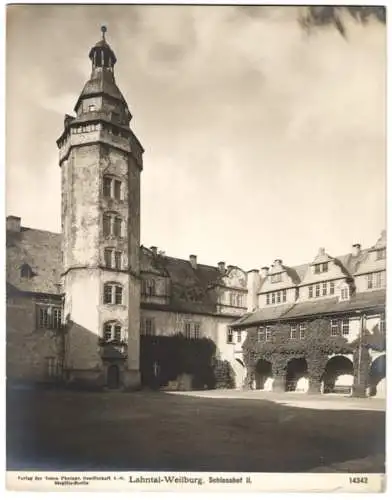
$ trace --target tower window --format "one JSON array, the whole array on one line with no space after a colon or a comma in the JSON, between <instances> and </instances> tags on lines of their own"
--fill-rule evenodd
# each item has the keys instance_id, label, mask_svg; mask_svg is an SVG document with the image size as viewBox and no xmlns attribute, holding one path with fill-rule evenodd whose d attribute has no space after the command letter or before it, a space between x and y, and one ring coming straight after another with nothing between
<instances>
[{"instance_id":1,"label":"tower window","mask_svg":"<svg viewBox=\"0 0 392 500\"><path fill-rule=\"evenodd\" d=\"M123 220L118 214L114 213L105 213L103 216L103 233L105 237L114 236L118 237L122 237L123 233Z\"/></svg>"},{"instance_id":2,"label":"tower window","mask_svg":"<svg viewBox=\"0 0 392 500\"><path fill-rule=\"evenodd\" d=\"M103 300L105 304L110 304L121 305L123 302L123 290L122 286L117 284L112 283L108 283L104 285L104 293Z\"/></svg>"},{"instance_id":3,"label":"tower window","mask_svg":"<svg viewBox=\"0 0 392 500\"><path fill-rule=\"evenodd\" d=\"M120 324L118 322L114 321L109 321L104 324L103 332L103 336L105 341L109 341L114 340L119 341L121 340L122 328Z\"/></svg>"},{"instance_id":4,"label":"tower window","mask_svg":"<svg viewBox=\"0 0 392 500\"><path fill-rule=\"evenodd\" d=\"M122 182L119 180L111 176L103 176L103 196L106 198L110 198L119 201L123 199L122 194Z\"/></svg>"},{"instance_id":5,"label":"tower window","mask_svg":"<svg viewBox=\"0 0 392 500\"><path fill-rule=\"evenodd\" d=\"M118 270L122 269L122 252L118 251L113 248L106 248L104 251L104 255L105 267Z\"/></svg>"}]
</instances>

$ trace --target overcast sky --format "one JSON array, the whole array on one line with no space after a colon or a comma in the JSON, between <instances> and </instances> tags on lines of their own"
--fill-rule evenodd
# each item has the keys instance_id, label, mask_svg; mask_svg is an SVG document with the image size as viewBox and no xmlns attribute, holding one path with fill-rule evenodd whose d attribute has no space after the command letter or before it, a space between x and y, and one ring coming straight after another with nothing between
<instances>
[{"instance_id":1,"label":"overcast sky","mask_svg":"<svg viewBox=\"0 0 392 500\"><path fill-rule=\"evenodd\" d=\"M298 25L298 7L264 7L250 10L234 7L121 6L20 6L8 8L7 46L7 214L22 216L22 225L60 232L60 172L56 142L62 131L64 113L70 113L90 73L89 49L100 37L100 24L108 25L107 39L117 55L116 80L133 114L132 128L145 148L141 214L142 244L157 246L168 254L183 258L196 253L200 262L215 265L220 259L247 269L269 265L277 257L287 265L295 265L312 260L321 246L334 256L349 252L353 243L372 246L385 226L385 25L371 20L365 26L346 18L347 38L342 37L334 27L323 27L308 34Z\"/></svg>"}]
</instances>

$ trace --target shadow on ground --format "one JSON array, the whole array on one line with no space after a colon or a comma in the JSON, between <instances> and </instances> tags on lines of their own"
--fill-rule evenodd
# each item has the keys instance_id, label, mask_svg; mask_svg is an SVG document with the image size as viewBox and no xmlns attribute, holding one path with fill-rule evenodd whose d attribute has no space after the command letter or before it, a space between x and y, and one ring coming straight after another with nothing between
<instances>
[{"instance_id":1,"label":"shadow on ground","mask_svg":"<svg viewBox=\"0 0 392 500\"><path fill-rule=\"evenodd\" d=\"M151 392L125 393L98 393L45 390L14 390L7 392L7 470L67 471L72 470L151 470L253 472L308 472L314 469L327 472L384 472L385 442L385 413L381 411L349 410L320 410L285 406L269 400L229 399L215 399Z\"/></svg>"}]
</instances>

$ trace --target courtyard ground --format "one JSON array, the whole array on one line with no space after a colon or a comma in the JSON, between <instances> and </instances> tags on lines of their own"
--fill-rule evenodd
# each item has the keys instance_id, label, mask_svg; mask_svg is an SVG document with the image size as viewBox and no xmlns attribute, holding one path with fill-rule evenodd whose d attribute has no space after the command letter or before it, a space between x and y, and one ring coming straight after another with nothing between
<instances>
[{"instance_id":1,"label":"courtyard ground","mask_svg":"<svg viewBox=\"0 0 392 500\"><path fill-rule=\"evenodd\" d=\"M7 391L7 469L12 470L151 470L254 472L384 472L385 442L385 421L384 402L373 399L356 399L339 396L311 396L292 394L275 395L256 391L210 391L174 394L145 391L134 393L106 392L100 393L21 389Z\"/></svg>"}]
</instances>

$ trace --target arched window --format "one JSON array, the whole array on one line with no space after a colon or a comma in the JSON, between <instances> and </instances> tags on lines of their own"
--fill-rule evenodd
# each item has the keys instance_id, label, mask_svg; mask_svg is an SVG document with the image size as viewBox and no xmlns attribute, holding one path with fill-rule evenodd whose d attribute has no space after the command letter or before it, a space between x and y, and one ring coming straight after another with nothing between
<instances>
[{"instance_id":1,"label":"arched window","mask_svg":"<svg viewBox=\"0 0 392 500\"><path fill-rule=\"evenodd\" d=\"M119 213L113 212L106 212L103 216L103 235L106 237L110 236L119 237L123 237L123 221Z\"/></svg>"},{"instance_id":2,"label":"arched window","mask_svg":"<svg viewBox=\"0 0 392 500\"><path fill-rule=\"evenodd\" d=\"M122 269L122 252L117 250L114 248L105 248L104 252L104 256L105 266L106 267L119 270Z\"/></svg>"},{"instance_id":3,"label":"arched window","mask_svg":"<svg viewBox=\"0 0 392 500\"><path fill-rule=\"evenodd\" d=\"M104 285L104 289L103 300L104 304L114 304L119 305L123 303L123 288L120 284L116 283L105 283Z\"/></svg>"},{"instance_id":4,"label":"arched window","mask_svg":"<svg viewBox=\"0 0 392 500\"><path fill-rule=\"evenodd\" d=\"M105 175L103 178L103 197L108 198L114 199L119 201L123 199L122 190L122 182L114 177L113 176Z\"/></svg>"},{"instance_id":5,"label":"arched window","mask_svg":"<svg viewBox=\"0 0 392 500\"><path fill-rule=\"evenodd\" d=\"M105 341L109 341L113 340L120 341L122 336L122 327L120 323L116 321L109 321L104 324L103 332L103 336Z\"/></svg>"}]
</instances>

